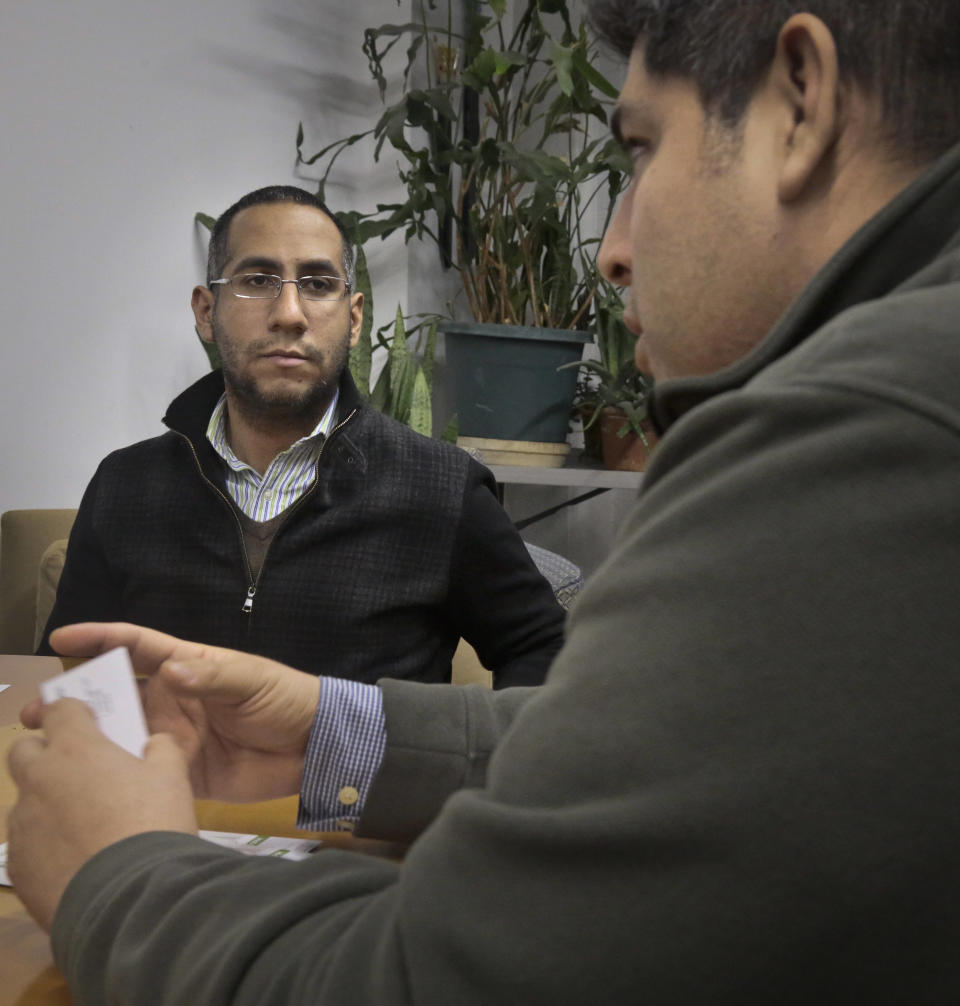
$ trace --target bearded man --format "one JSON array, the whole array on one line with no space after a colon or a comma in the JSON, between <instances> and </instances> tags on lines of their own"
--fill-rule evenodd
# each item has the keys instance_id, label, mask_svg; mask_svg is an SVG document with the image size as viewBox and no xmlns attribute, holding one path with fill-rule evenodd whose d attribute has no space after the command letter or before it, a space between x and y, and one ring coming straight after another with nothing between
<instances>
[{"instance_id":1,"label":"bearded man","mask_svg":"<svg viewBox=\"0 0 960 1006\"><path fill-rule=\"evenodd\" d=\"M172 402L164 419L169 433L113 453L101 464L80 506L41 652L49 654L49 632L67 622L124 620L269 656L310 672L371 683L384 675L432 683L450 680L452 655L462 635L474 646L497 686L541 683L563 636L563 612L498 501L491 473L458 449L416 434L363 402L345 365L363 322L364 296L355 290L353 250L337 219L314 195L286 185L253 191L220 215L210 238L207 284L193 289L192 305L200 337L218 348L223 368L202 378Z\"/></svg>"}]
</instances>

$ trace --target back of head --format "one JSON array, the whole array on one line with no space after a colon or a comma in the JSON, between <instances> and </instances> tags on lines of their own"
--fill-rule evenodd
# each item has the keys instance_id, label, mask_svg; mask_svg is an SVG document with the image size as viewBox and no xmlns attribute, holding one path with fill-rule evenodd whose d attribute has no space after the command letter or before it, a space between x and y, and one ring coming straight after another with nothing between
<instances>
[{"instance_id":1,"label":"back of head","mask_svg":"<svg viewBox=\"0 0 960 1006\"><path fill-rule=\"evenodd\" d=\"M211 232L208 252L207 273L207 283L221 276L223 268L227 260L227 249L230 226L235 216L241 211L253 206L268 204L292 203L314 207L335 223L340 234L343 248L342 267L346 278L352 289L355 279L355 252L345 229L335 215L316 195L298 187L286 185L276 185L261 188L244 195L219 216Z\"/></svg>"},{"instance_id":2,"label":"back of head","mask_svg":"<svg viewBox=\"0 0 960 1006\"><path fill-rule=\"evenodd\" d=\"M805 12L818 17L834 35L843 82L858 87L880 109L880 141L893 159L920 166L929 162L960 140L960 0L590 0L591 20L598 31L621 55L628 56L638 40L643 42L646 71L656 75L683 77L694 82L706 111L730 127L738 123L771 62L780 28L794 14Z\"/></svg>"}]
</instances>

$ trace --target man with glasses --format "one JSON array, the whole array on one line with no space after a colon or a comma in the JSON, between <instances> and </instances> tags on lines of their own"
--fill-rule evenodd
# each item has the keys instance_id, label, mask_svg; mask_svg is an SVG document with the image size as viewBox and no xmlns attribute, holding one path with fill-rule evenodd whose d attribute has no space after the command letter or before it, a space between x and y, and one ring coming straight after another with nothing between
<instances>
[{"instance_id":1,"label":"man with glasses","mask_svg":"<svg viewBox=\"0 0 960 1006\"><path fill-rule=\"evenodd\" d=\"M353 251L338 222L314 195L295 187L272 187L249 193L221 215L211 234L206 285L193 289L192 305L200 338L217 346L223 366L184 391L168 408L165 435L111 454L101 465L82 500L41 653L53 628L75 621L122 620L257 652L307 670L370 683L385 675L429 682L449 681L452 654L461 635L473 644L497 686L540 683L562 641L563 612L496 498L491 475L459 449L416 434L363 403L345 365L363 320L363 295L355 290Z\"/></svg>"}]
</instances>

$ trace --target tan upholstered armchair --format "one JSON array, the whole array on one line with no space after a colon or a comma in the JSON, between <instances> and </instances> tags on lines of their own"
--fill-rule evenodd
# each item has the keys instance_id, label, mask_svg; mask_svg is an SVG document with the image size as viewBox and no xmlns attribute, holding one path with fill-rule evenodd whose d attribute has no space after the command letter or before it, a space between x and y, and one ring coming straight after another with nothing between
<instances>
[{"instance_id":1,"label":"tan upholstered armchair","mask_svg":"<svg viewBox=\"0 0 960 1006\"><path fill-rule=\"evenodd\" d=\"M7 510L0 518L0 654L29 654L34 652L53 603L65 552L66 541L76 515L76 509Z\"/></svg>"}]
</instances>

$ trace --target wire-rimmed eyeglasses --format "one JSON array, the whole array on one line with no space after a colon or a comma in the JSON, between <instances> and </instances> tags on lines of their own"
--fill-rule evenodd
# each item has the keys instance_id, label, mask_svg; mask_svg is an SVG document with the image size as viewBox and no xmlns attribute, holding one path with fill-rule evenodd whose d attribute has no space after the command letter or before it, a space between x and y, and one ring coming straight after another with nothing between
<instances>
[{"instance_id":1,"label":"wire-rimmed eyeglasses","mask_svg":"<svg viewBox=\"0 0 960 1006\"><path fill-rule=\"evenodd\" d=\"M306 276L296 279L284 280L278 275L259 273L242 273L234 276L216 279L210 282L210 286L223 285L228 286L232 295L244 299L275 299L279 297L284 284L292 283L297 286L301 298L308 301L334 301L343 298L351 289L348 281L340 277L328 275Z\"/></svg>"}]
</instances>

